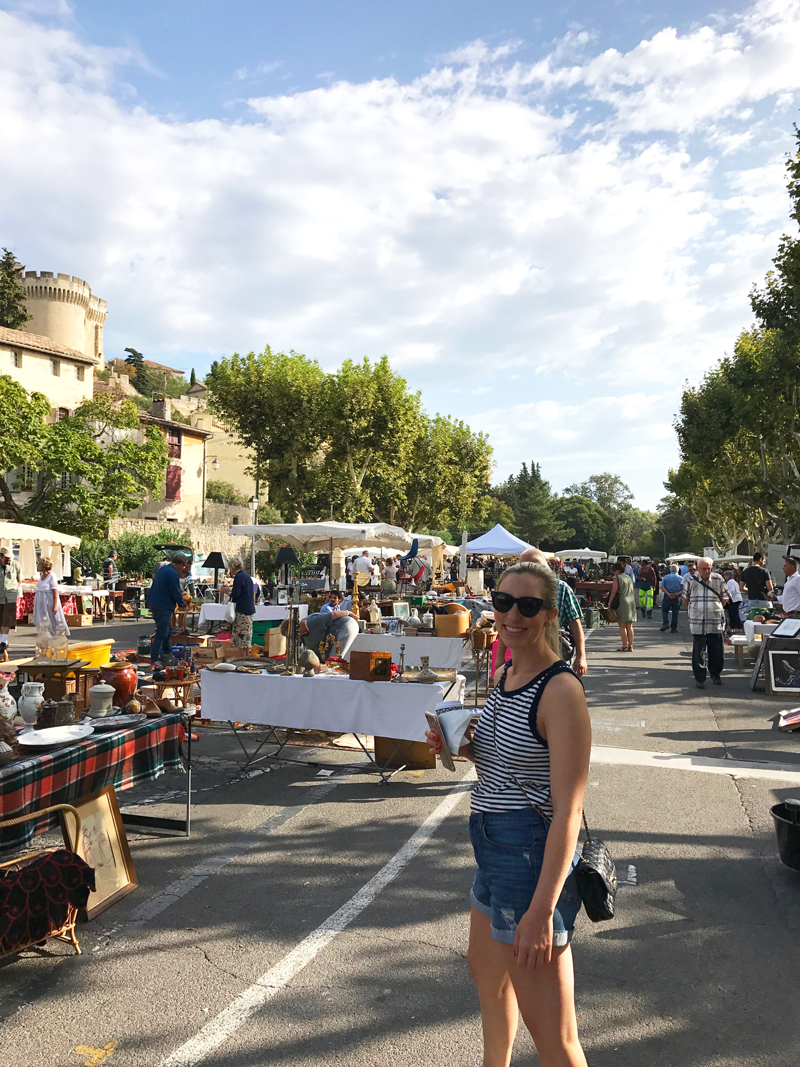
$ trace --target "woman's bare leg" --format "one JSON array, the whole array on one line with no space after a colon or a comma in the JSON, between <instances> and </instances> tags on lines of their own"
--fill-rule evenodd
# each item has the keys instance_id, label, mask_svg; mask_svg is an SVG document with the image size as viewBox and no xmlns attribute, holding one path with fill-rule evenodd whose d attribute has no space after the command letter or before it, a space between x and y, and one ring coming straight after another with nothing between
<instances>
[{"instance_id":1,"label":"woman's bare leg","mask_svg":"<svg viewBox=\"0 0 800 1067\"><path fill-rule=\"evenodd\" d=\"M533 969L510 965L509 971L522 1017L537 1047L542 1067L587 1067L587 1062L578 1038L574 999L574 979L572 955L570 945L553 949L551 962Z\"/></svg>"},{"instance_id":2,"label":"woman's bare leg","mask_svg":"<svg viewBox=\"0 0 800 1067\"><path fill-rule=\"evenodd\" d=\"M619 622L618 625L619 625L621 644L622 649L625 650L628 645L628 641L627 628L628 624L623 622Z\"/></svg>"},{"instance_id":3,"label":"woman's bare leg","mask_svg":"<svg viewBox=\"0 0 800 1067\"><path fill-rule=\"evenodd\" d=\"M514 1038L517 1030L519 1014L516 995L508 972L509 962L514 963L513 946L493 941L490 934L491 920L472 906L468 954L467 958L471 976L476 986L480 1000L484 1047L483 1067L509 1067Z\"/></svg>"},{"instance_id":4,"label":"woman's bare leg","mask_svg":"<svg viewBox=\"0 0 800 1067\"><path fill-rule=\"evenodd\" d=\"M632 622L628 622L625 624L627 633L627 639L626 643L628 648L633 649L634 641L634 626Z\"/></svg>"}]
</instances>

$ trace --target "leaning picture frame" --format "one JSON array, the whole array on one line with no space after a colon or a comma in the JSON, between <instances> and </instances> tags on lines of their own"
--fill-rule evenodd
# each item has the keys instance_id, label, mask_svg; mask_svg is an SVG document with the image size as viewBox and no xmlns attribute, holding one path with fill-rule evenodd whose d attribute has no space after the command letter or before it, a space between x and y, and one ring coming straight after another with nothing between
<instances>
[{"instance_id":1,"label":"leaning picture frame","mask_svg":"<svg viewBox=\"0 0 800 1067\"><path fill-rule=\"evenodd\" d=\"M410 607L408 602L402 601L395 601L393 604L393 616L407 621L410 617Z\"/></svg>"},{"instance_id":2,"label":"leaning picture frame","mask_svg":"<svg viewBox=\"0 0 800 1067\"><path fill-rule=\"evenodd\" d=\"M86 907L86 919L91 920L137 887L138 883L124 827L119 810L113 785L83 797L73 803L81 818L81 840L75 843L75 825L70 814L62 815L62 834L67 845L75 850L95 871L96 889L89 896Z\"/></svg>"},{"instance_id":3,"label":"leaning picture frame","mask_svg":"<svg viewBox=\"0 0 800 1067\"><path fill-rule=\"evenodd\" d=\"M774 649L770 648L767 653L768 661L768 680L769 690L774 693L800 693L800 649Z\"/></svg>"}]
</instances>

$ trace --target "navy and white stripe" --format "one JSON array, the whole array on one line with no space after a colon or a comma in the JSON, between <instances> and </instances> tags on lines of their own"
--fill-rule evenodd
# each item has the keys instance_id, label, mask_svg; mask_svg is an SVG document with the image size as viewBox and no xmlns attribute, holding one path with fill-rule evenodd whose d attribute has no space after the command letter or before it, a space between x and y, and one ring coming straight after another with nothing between
<instances>
[{"instance_id":1,"label":"navy and white stripe","mask_svg":"<svg viewBox=\"0 0 800 1067\"><path fill-rule=\"evenodd\" d=\"M566 663L559 661L538 675L524 686L509 693L505 693L505 672L482 710L472 741L479 783L472 792L471 809L475 812L501 812L536 805L548 819L552 819L553 813L550 785L550 758L547 743L531 725L536 723L536 710L545 685L556 674L570 669Z\"/></svg>"}]
</instances>

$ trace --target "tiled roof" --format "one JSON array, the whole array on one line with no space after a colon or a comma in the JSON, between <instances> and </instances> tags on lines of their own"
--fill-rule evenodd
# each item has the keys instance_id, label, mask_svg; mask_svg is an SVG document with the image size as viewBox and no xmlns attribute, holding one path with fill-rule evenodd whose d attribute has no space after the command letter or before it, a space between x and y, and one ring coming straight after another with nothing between
<instances>
[{"instance_id":1,"label":"tiled roof","mask_svg":"<svg viewBox=\"0 0 800 1067\"><path fill-rule=\"evenodd\" d=\"M83 353L61 344L44 335L33 334L23 330L15 330L5 327L0 327L0 344L41 352L48 355L59 356L91 365L96 365L97 361Z\"/></svg>"},{"instance_id":2,"label":"tiled roof","mask_svg":"<svg viewBox=\"0 0 800 1067\"><path fill-rule=\"evenodd\" d=\"M190 425L175 421L162 419L156 417L142 412L139 417L141 422L160 426L165 428L179 430L190 435L203 439L211 438L213 434Z\"/></svg>"}]
</instances>

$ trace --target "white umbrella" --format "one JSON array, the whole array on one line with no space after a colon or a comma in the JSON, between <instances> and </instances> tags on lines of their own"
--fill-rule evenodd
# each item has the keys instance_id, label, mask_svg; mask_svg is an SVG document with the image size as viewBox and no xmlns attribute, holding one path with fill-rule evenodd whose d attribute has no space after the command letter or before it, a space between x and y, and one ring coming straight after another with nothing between
<instances>
[{"instance_id":1,"label":"white umbrella","mask_svg":"<svg viewBox=\"0 0 800 1067\"><path fill-rule=\"evenodd\" d=\"M411 542L411 535L401 528L383 523L348 524L330 521L314 523L239 525L229 527L229 533L234 536L252 536L278 539L301 551L322 552L334 549L352 549L357 547L409 549Z\"/></svg>"},{"instance_id":2,"label":"white umbrella","mask_svg":"<svg viewBox=\"0 0 800 1067\"><path fill-rule=\"evenodd\" d=\"M605 552L593 550L587 548L583 549L563 549L552 554L559 559L591 559L597 561L605 560L608 556Z\"/></svg>"}]
</instances>

